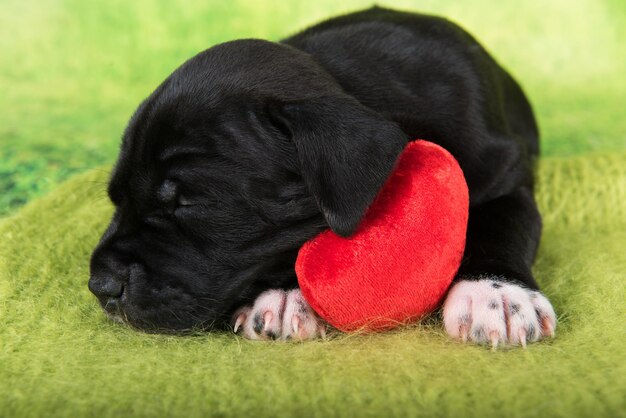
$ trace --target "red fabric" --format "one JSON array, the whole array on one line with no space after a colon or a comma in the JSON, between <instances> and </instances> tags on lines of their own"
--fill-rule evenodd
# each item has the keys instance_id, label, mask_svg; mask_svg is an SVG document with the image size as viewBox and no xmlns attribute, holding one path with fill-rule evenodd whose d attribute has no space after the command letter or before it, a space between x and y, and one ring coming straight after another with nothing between
<instances>
[{"instance_id":1,"label":"red fabric","mask_svg":"<svg viewBox=\"0 0 626 418\"><path fill-rule=\"evenodd\" d=\"M367 212L356 233L348 238L343 238L328 230L303 245L299 252L295 268L302 293L313 309L330 324L342 331L389 329L424 315L435 309L441 301L459 267L464 249L469 205L468 191L462 171L453 156L436 144L420 140L409 143L399 158L394 170Z\"/></svg>"}]
</instances>

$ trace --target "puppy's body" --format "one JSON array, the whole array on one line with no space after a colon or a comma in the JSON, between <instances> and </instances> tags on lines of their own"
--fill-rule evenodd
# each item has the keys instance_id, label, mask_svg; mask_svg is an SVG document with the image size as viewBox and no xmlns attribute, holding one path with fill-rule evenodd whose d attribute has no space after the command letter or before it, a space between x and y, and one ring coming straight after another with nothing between
<instances>
[{"instance_id":1,"label":"puppy's body","mask_svg":"<svg viewBox=\"0 0 626 418\"><path fill-rule=\"evenodd\" d=\"M508 193L520 186L532 186L531 161L538 153L538 132L530 106L519 86L487 53L471 36L457 26L443 19L430 16L401 14L388 10L375 8L362 13L350 15L321 24L283 41L312 55L339 83L344 90L365 105L398 124L410 139L426 138L443 146L454 155L462 166L470 188L472 206Z\"/></svg>"},{"instance_id":2,"label":"puppy's body","mask_svg":"<svg viewBox=\"0 0 626 418\"><path fill-rule=\"evenodd\" d=\"M341 85L344 90L367 106L400 126L409 139L426 139L439 144L451 152L460 163L469 186L472 212L467 256L461 273L481 273L502 274L522 281L526 285L536 289L530 270L540 235L540 219L532 198L532 164L538 153L538 131L530 106L518 84L487 53L470 35L446 20L427 16L400 14L393 11L375 8L362 13L346 16L315 27L284 41L312 55ZM485 216L493 221L482 231L478 214L487 209L484 203L499 200L488 208L515 220L501 225L490 215ZM471 268L476 250L489 247L489 258L495 258L496 252L506 252L486 271L485 259L480 260L480 267ZM507 199L498 199L512 195L513 199L523 201L527 216L515 216L515 211L506 206ZM493 236L498 231L502 231L502 236Z\"/></svg>"},{"instance_id":3,"label":"puppy's body","mask_svg":"<svg viewBox=\"0 0 626 418\"><path fill-rule=\"evenodd\" d=\"M122 313L130 323L143 328L184 329L210 322L216 326L268 289L287 289L297 287L293 265L299 246L328 226L345 237L352 233L390 171L401 149L410 139L426 139L442 145L458 159L469 185L471 202L466 252L456 285L446 303L446 326L450 334L477 340L521 342L535 340L554 329L554 313L544 305L530 270L542 228L532 191L532 164L538 153L538 134L531 108L518 85L469 34L444 19L376 8L327 21L276 44L257 40L236 41L215 47L186 62L141 105L129 125L109 191L118 211L94 254L90 287L113 316ZM296 298L279 297L269 310L266 294L236 317L253 338L272 328L271 336L293 334L293 322L278 317ZM522 304L523 308L511 313L509 306ZM481 303L492 305L499 306L481 311ZM272 317L283 325L270 328ZM473 308L465 303L476 295Z\"/></svg>"}]
</instances>

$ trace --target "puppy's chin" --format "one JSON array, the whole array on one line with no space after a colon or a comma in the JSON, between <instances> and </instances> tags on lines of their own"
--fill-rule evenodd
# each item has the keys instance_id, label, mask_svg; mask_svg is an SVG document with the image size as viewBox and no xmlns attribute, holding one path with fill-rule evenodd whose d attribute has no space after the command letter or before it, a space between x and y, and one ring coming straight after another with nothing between
<instances>
[{"instance_id":1,"label":"puppy's chin","mask_svg":"<svg viewBox=\"0 0 626 418\"><path fill-rule=\"evenodd\" d=\"M214 323L192 324L194 325L185 326L181 324L173 325L169 324L165 325L160 325L142 320L131 319L122 313L111 313L105 311L107 318L116 324L119 324L128 326L135 330L150 334L186 335L211 331L217 331L222 330L226 326L219 326Z\"/></svg>"},{"instance_id":2,"label":"puppy's chin","mask_svg":"<svg viewBox=\"0 0 626 418\"><path fill-rule=\"evenodd\" d=\"M218 319L199 318L195 315L191 315L182 313L177 313L170 308L159 310L144 312L129 304L123 308L109 309L105 306L101 304L101 308L109 320L117 324L121 324L146 333L155 334L185 335L202 332L223 330L227 327L228 323L227 319L222 320Z\"/></svg>"},{"instance_id":3,"label":"puppy's chin","mask_svg":"<svg viewBox=\"0 0 626 418\"><path fill-rule=\"evenodd\" d=\"M126 323L124 319L121 314L116 313L112 313L108 312L104 309L103 310L104 312L108 318L109 319L115 323L124 324Z\"/></svg>"}]
</instances>

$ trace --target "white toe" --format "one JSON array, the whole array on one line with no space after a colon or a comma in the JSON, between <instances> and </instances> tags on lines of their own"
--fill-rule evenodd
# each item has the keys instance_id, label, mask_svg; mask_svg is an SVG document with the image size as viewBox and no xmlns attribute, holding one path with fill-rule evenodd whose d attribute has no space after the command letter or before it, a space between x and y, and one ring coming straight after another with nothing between
<instances>
[{"instance_id":1,"label":"white toe","mask_svg":"<svg viewBox=\"0 0 626 418\"><path fill-rule=\"evenodd\" d=\"M280 338L282 326L282 320L281 316L286 296L285 292L281 290L269 290L258 296L250 310L244 322L242 335L247 338L252 339L275 339Z\"/></svg>"},{"instance_id":2,"label":"white toe","mask_svg":"<svg viewBox=\"0 0 626 418\"><path fill-rule=\"evenodd\" d=\"M321 333L321 327L325 327L312 309L302 295L299 289L295 289L288 292L286 302L285 310L284 310L282 338L287 339L305 340L319 337Z\"/></svg>"}]
</instances>

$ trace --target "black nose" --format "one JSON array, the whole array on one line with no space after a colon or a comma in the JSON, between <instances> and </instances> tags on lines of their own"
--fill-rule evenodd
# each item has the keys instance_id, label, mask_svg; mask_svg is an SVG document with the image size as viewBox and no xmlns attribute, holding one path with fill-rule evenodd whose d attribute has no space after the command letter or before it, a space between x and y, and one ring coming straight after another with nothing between
<instances>
[{"instance_id":1,"label":"black nose","mask_svg":"<svg viewBox=\"0 0 626 418\"><path fill-rule=\"evenodd\" d=\"M94 274L90 278L88 285L89 290L95 295L97 296L100 302L105 309L110 312L118 311L119 301L124 292L125 287L123 282L109 275Z\"/></svg>"}]
</instances>

